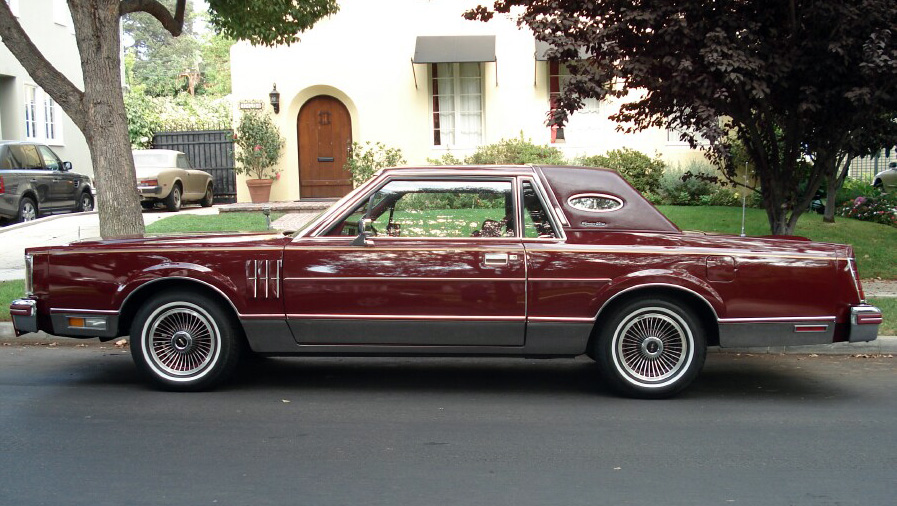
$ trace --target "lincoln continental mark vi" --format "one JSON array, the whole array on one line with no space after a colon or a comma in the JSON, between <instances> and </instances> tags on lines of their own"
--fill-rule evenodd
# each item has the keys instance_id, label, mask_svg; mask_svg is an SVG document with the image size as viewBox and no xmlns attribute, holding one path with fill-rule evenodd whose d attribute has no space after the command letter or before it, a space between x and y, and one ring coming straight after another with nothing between
<instances>
[{"instance_id":1,"label":"lincoln continental mark vi","mask_svg":"<svg viewBox=\"0 0 897 506\"><path fill-rule=\"evenodd\" d=\"M63 247L39 247L26 250L26 296L10 305L17 334L42 330L53 335L106 340L128 335L134 362L152 383L169 390L206 390L231 377L242 355L574 357L585 354L597 361L603 382L624 395L649 398L668 397L688 386L703 368L707 346L733 347L811 344L876 340L882 312L865 303L852 247L797 238L734 237L681 231L614 171L582 167L499 166L385 169L294 234L224 234L79 241Z\"/></svg>"}]
</instances>

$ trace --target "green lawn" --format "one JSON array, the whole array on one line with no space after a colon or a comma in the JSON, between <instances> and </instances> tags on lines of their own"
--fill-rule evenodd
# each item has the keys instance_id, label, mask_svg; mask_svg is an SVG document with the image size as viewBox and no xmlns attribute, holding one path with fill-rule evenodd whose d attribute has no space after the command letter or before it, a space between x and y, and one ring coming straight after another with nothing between
<instances>
[{"instance_id":1,"label":"green lawn","mask_svg":"<svg viewBox=\"0 0 897 506\"><path fill-rule=\"evenodd\" d=\"M9 308L9 303L16 299L21 298L24 294L24 280L13 280L9 281L0 281L0 321L10 321Z\"/></svg>"},{"instance_id":2,"label":"green lawn","mask_svg":"<svg viewBox=\"0 0 897 506\"><path fill-rule=\"evenodd\" d=\"M821 215L813 214L803 214L796 228L795 234L807 237L815 241L851 244L854 248L861 278L897 279L897 262L894 255L897 250L897 228L845 218L837 217L834 224L823 223ZM715 207L657 206L665 215L682 229L724 233L736 235L740 234L742 213L741 208L731 207ZM770 233L765 211L758 209L747 209L746 218L746 234L752 236L766 235Z\"/></svg>"},{"instance_id":3,"label":"green lawn","mask_svg":"<svg viewBox=\"0 0 897 506\"><path fill-rule=\"evenodd\" d=\"M883 314L883 323L879 329L879 335L886 336L897 336L897 298L879 298L877 299L870 299L869 303L881 309Z\"/></svg>"},{"instance_id":4,"label":"green lawn","mask_svg":"<svg viewBox=\"0 0 897 506\"><path fill-rule=\"evenodd\" d=\"M146 232L163 234L168 233L199 232L254 232L266 230L266 218L261 212L229 212L215 215L173 215L155 222L146 227ZM270 218L272 222L281 217L285 213L271 213Z\"/></svg>"}]
</instances>

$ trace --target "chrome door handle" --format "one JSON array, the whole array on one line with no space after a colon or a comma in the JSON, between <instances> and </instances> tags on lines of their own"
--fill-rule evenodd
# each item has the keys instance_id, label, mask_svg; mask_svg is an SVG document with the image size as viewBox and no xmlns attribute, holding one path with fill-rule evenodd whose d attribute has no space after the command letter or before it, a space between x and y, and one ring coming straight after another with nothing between
<instances>
[{"instance_id":1,"label":"chrome door handle","mask_svg":"<svg viewBox=\"0 0 897 506\"><path fill-rule=\"evenodd\" d=\"M509 258L507 253L486 253L484 257L484 265L508 265L508 258Z\"/></svg>"}]
</instances>

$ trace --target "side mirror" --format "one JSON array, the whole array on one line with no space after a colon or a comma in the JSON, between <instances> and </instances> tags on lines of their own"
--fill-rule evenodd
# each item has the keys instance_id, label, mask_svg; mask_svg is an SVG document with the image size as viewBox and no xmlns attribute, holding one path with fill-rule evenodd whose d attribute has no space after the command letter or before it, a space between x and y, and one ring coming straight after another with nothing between
<instances>
[{"instance_id":1,"label":"side mirror","mask_svg":"<svg viewBox=\"0 0 897 506\"><path fill-rule=\"evenodd\" d=\"M352 246L362 246L369 247L374 246L374 242L368 239L374 234L371 233L372 227L372 220L368 218L361 218L358 223L358 235L352 243Z\"/></svg>"},{"instance_id":2,"label":"side mirror","mask_svg":"<svg viewBox=\"0 0 897 506\"><path fill-rule=\"evenodd\" d=\"M65 162L62 162L62 169L60 169L64 172L67 172L72 170L72 166L71 162L67 161L63 161Z\"/></svg>"}]
</instances>

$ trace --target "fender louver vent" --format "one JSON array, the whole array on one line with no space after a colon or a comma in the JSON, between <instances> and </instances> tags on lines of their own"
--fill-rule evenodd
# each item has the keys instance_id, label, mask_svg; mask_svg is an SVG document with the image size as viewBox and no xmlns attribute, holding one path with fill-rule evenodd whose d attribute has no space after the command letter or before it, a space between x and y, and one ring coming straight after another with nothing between
<instances>
[{"instance_id":1,"label":"fender louver vent","mask_svg":"<svg viewBox=\"0 0 897 506\"><path fill-rule=\"evenodd\" d=\"M280 284L282 260L249 260L246 263L247 281L252 290L252 298L280 298Z\"/></svg>"}]
</instances>

